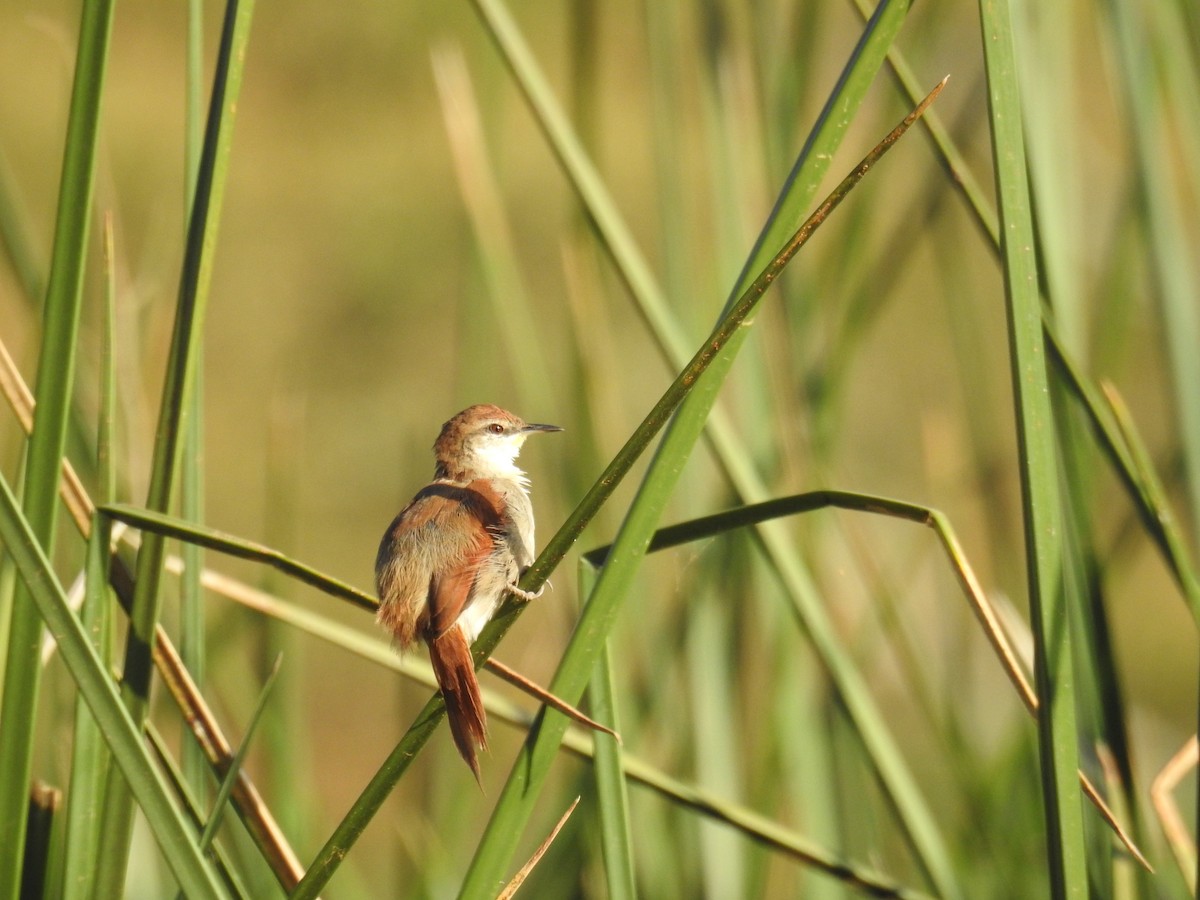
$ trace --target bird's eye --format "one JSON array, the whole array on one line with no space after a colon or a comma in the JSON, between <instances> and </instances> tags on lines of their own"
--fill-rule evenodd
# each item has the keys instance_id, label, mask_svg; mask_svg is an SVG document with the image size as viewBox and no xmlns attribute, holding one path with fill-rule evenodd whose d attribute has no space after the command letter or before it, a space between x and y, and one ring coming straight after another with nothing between
<instances>
[{"instance_id":1,"label":"bird's eye","mask_svg":"<svg viewBox=\"0 0 1200 900\"><path fill-rule=\"evenodd\" d=\"M488 431L494 434L499 434L503 433L504 429L503 425L499 423L492 423L488 425Z\"/></svg>"}]
</instances>

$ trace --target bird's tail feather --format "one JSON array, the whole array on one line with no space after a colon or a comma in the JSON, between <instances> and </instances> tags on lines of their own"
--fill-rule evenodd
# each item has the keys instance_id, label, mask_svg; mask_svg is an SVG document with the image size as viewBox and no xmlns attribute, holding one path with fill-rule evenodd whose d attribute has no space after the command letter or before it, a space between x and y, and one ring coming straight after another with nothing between
<instances>
[{"instance_id":1,"label":"bird's tail feather","mask_svg":"<svg viewBox=\"0 0 1200 900\"><path fill-rule=\"evenodd\" d=\"M454 741L461 755L479 782L480 772L476 754L476 746L486 749L486 718L469 645L462 630L453 626L429 644L431 663L445 702L450 727Z\"/></svg>"}]
</instances>

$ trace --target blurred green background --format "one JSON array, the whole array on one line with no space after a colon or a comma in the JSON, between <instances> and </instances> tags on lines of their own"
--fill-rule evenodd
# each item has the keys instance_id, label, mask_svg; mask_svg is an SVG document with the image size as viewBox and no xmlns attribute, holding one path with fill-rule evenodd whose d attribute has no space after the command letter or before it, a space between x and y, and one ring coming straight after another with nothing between
<instances>
[{"instance_id":1,"label":"blurred green background","mask_svg":"<svg viewBox=\"0 0 1200 900\"><path fill-rule=\"evenodd\" d=\"M255 13L217 252L204 351L204 520L368 589L381 530L433 470L430 446L443 420L470 403L493 402L568 430L526 448L541 538L549 537L674 375L589 233L569 185L471 8L467 4L259 2ZM1003 287L994 252L924 137L913 132L825 225L768 299L720 402L774 495L824 487L882 494L936 507L951 519L990 597L1023 619L1026 591ZM853 3L528 3L512 9L694 347L707 335L791 165L863 26ZM786 627L778 587L747 540L735 535L651 558L613 639L627 750L909 880L914 870L800 634ZM928 531L888 519L826 511L794 523L796 544L943 826L979 878L972 896L1016 896L1004 874L1031 857L1030 884L1041 878L1035 736ZM1144 199L1124 68L1109 5L1073 1L1053 10L1021 6L1031 165L1061 333L1089 372L1120 389L1189 528L1176 403L1198 387L1173 384ZM184 6L131 0L117 5L101 131L95 207L115 220L121 500L144 502L157 405L184 249ZM283 815L302 861L311 857L430 695L427 690L311 637L268 635L257 617L210 597L208 695L236 735L257 695L268 648L284 642L282 739L251 757L250 771ZM0 3L0 155L7 253L0 257L0 335L31 383L36 369L40 293L49 260L78 16L77 3ZM1113 475L1093 456L1087 476L1092 525L1141 791L1196 726L1195 626ZM494 721L480 793L440 732L362 839L328 896L443 896L457 885L522 735ZM717 830L634 792L644 896L797 896L804 869ZM925 89L952 75L936 110L990 196L992 175L977 9L934 0L915 4L897 43ZM1144 14L1149 90L1162 97L1160 169L1173 187L1182 245L1198 245L1194 9ZM431 56L466 66L482 126L482 145L506 225L482 232L472 224ZM579 607L573 554L502 644L497 657L545 683L564 648ZM590 813L581 807L528 896L603 896ZM825 191L910 108L885 69L852 124ZM78 421L96 421L101 269L97 227L78 355ZM706 449L690 462L666 521L722 510L736 500ZM208 563L375 635L369 616L251 566L209 555ZM65 673L55 670L41 707L38 775L61 783L67 748L51 738L74 695ZM870 798L834 824L813 816L802 787ZM704 716L719 718L741 770L705 769ZM585 533L584 550L610 540L636 477ZM7 412L0 420L0 467L15 474L24 440ZM129 895L163 896L148 844ZM551 793L526 839L530 852L565 806ZM565 757L555 774L566 798L587 769ZM82 548L74 539L60 542L60 572L77 569ZM210 61L222 10L208 3L205 51ZM729 883L703 862L747 858ZM91 439L82 432L69 445L81 465ZM499 262L482 252L490 235L505 251ZM1170 261L1195 274L1195 257Z\"/></svg>"}]
</instances>

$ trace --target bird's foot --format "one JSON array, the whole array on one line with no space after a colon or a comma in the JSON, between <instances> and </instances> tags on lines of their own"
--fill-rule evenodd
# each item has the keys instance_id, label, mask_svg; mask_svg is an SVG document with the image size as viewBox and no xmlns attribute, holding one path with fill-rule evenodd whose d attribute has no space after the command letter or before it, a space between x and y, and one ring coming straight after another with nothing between
<instances>
[{"instance_id":1,"label":"bird's foot","mask_svg":"<svg viewBox=\"0 0 1200 900\"><path fill-rule=\"evenodd\" d=\"M535 592L528 591L521 589L518 585L514 583L507 585L508 591L515 596L526 601L530 601L538 598L544 593L547 582Z\"/></svg>"}]
</instances>

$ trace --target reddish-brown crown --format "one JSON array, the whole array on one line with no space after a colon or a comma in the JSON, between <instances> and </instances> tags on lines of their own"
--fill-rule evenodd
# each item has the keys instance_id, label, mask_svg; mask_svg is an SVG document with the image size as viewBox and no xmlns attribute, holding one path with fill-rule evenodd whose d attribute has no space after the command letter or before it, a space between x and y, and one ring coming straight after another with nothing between
<instances>
[{"instance_id":1,"label":"reddish-brown crown","mask_svg":"<svg viewBox=\"0 0 1200 900\"><path fill-rule=\"evenodd\" d=\"M532 433L562 430L558 426L529 424L519 417L493 404L478 404L465 409L445 423L434 446L436 462L436 477L464 482L480 478L507 477L522 480L524 475L514 462L526 437Z\"/></svg>"}]
</instances>

